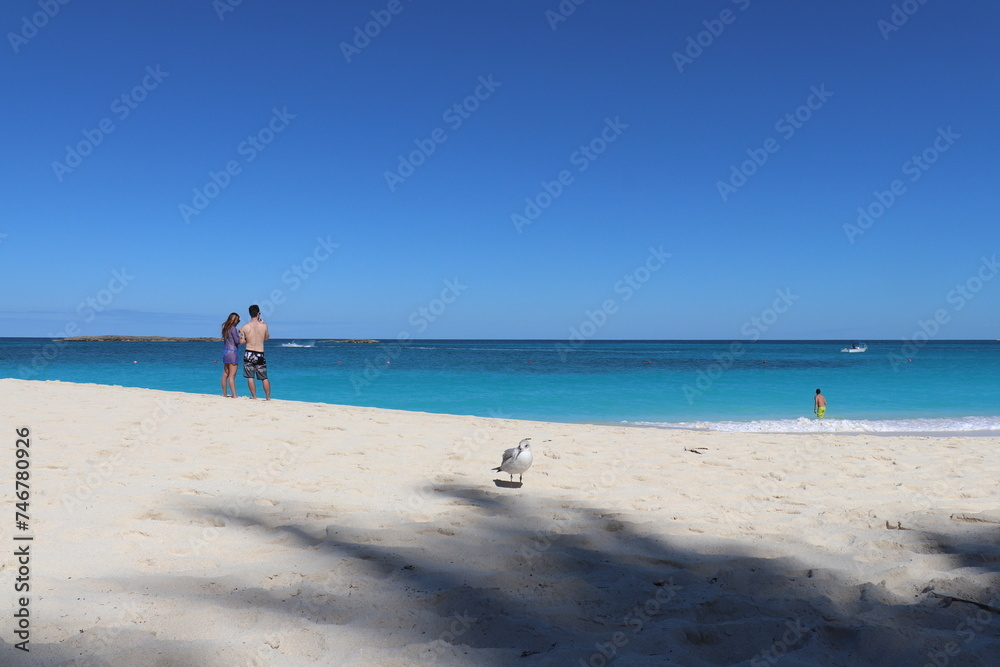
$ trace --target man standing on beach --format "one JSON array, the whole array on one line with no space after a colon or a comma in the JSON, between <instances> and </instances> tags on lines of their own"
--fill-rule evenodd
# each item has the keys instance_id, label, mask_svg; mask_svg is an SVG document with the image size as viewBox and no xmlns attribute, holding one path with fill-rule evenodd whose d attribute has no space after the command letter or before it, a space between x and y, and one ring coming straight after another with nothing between
<instances>
[{"instance_id":1,"label":"man standing on beach","mask_svg":"<svg viewBox=\"0 0 1000 667\"><path fill-rule=\"evenodd\" d=\"M814 411L818 418L824 418L827 403L825 397L821 394L821 390L817 388L814 400Z\"/></svg>"},{"instance_id":2,"label":"man standing on beach","mask_svg":"<svg viewBox=\"0 0 1000 667\"><path fill-rule=\"evenodd\" d=\"M268 327L260 317L260 308L256 305L251 305L249 309L250 321L241 328L241 334L245 341L244 364L244 375L248 381L248 386L252 399L256 399L256 390L255 377L262 380L266 400L270 400L270 384L267 375L266 362L264 356L264 343L269 337Z\"/></svg>"}]
</instances>

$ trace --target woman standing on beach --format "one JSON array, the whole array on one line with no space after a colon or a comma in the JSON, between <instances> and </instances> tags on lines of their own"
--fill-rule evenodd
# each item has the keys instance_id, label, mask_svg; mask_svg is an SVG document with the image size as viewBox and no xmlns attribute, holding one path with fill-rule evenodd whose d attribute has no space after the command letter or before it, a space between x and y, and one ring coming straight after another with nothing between
<instances>
[{"instance_id":1,"label":"woman standing on beach","mask_svg":"<svg viewBox=\"0 0 1000 667\"><path fill-rule=\"evenodd\" d=\"M227 381L232 398L236 397L235 383L238 361L238 348L241 341L241 334L237 326L240 321L238 313L232 312L222 326L223 352L223 371L221 382L223 396L228 396L227 389Z\"/></svg>"}]
</instances>

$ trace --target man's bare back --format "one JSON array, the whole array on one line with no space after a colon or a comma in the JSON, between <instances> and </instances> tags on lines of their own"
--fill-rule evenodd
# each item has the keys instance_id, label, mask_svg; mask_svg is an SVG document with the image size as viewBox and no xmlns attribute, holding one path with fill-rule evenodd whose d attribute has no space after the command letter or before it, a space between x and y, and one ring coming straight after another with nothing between
<instances>
[{"instance_id":1,"label":"man's bare back","mask_svg":"<svg viewBox=\"0 0 1000 667\"><path fill-rule=\"evenodd\" d=\"M253 319L241 328L241 335L243 336L247 351L264 352L264 343L269 337L269 333L267 325L259 317Z\"/></svg>"}]
</instances>

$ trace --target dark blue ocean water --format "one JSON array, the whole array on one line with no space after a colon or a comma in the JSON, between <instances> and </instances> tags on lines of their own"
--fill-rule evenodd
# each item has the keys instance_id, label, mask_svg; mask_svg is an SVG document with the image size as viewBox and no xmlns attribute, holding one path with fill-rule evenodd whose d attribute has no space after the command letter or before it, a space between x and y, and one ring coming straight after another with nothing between
<instances>
[{"instance_id":1,"label":"dark blue ocean water","mask_svg":"<svg viewBox=\"0 0 1000 667\"><path fill-rule=\"evenodd\" d=\"M415 341L360 344L270 340L266 349L273 398L445 413L570 422L626 422L730 430L799 431L1000 431L1000 341L933 341L905 349L900 341L869 341L869 350L861 354L842 353L845 341L784 341L745 343L701 341L458 341ZM220 394L221 343L95 343L0 338L0 377L94 383L209 394ZM813 395L821 387L829 403L826 420L812 419ZM238 392L249 395L240 371Z\"/></svg>"}]
</instances>

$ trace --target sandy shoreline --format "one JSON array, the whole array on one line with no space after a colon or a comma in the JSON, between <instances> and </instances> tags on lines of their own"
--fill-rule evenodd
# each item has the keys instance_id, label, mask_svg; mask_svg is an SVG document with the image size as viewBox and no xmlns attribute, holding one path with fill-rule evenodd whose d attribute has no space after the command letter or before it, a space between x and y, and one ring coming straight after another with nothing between
<instances>
[{"instance_id":1,"label":"sandy shoreline","mask_svg":"<svg viewBox=\"0 0 1000 667\"><path fill-rule=\"evenodd\" d=\"M0 664L397 665L603 665L613 658L622 665L990 664L1000 653L1000 614L963 602L945 603L940 594L1000 607L999 438L815 434L734 434L464 417L283 401L257 401L119 387L0 379L8 463L0 479L10 516L0 526L6 554L0 581L6 615L0 625ZM13 496L15 428L31 430L30 655L17 650ZM531 436L536 460L520 489L496 485L500 452Z\"/></svg>"}]
</instances>

